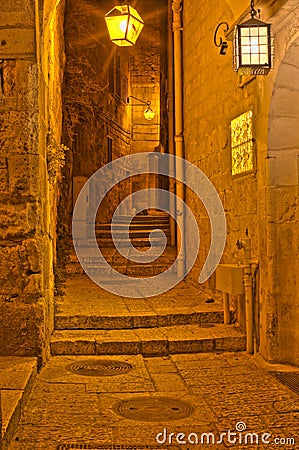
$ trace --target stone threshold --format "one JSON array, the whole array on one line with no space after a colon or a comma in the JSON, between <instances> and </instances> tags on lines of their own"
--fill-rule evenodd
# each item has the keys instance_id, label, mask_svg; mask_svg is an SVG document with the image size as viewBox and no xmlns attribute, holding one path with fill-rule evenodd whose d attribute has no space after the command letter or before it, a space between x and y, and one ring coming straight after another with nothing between
<instances>
[{"instance_id":1,"label":"stone threshold","mask_svg":"<svg viewBox=\"0 0 299 450\"><path fill-rule=\"evenodd\" d=\"M1 433L0 448L2 450L8 450L13 437L16 431L22 412L30 394L37 371L37 359L32 357L26 357L0 356L0 388L1 404L0 417L2 425Z\"/></svg>"},{"instance_id":2,"label":"stone threshold","mask_svg":"<svg viewBox=\"0 0 299 450\"><path fill-rule=\"evenodd\" d=\"M140 354L144 356L162 356L171 354L188 353L216 352L223 351L244 351L246 347L245 335L238 330L235 326L231 325L216 324L206 328L198 325L184 325L159 328L145 328L121 330L66 330L62 331L58 330L54 331L51 341L51 355L135 355Z\"/></svg>"}]
</instances>

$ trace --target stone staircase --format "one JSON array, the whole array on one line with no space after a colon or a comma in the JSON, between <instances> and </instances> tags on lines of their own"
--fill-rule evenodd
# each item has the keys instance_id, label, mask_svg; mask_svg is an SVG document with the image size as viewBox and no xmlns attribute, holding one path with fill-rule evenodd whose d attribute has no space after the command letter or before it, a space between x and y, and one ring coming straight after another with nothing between
<instances>
[{"instance_id":1,"label":"stone staircase","mask_svg":"<svg viewBox=\"0 0 299 450\"><path fill-rule=\"evenodd\" d=\"M113 243L110 224L96 224L96 235L98 244L104 257L110 266L119 272L123 274L136 277L141 276L151 276L156 275L165 271L172 265L176 258L176 250L168 245L163 254L152 263L138 263L125 258L116 249ZM135 216L130 225L129 234L130 242L138 251L146 251L149 247L149 234L153 231L158 229L164 232L167 238L167 244L169 244L170 238L169 219L169 215L165 213L151 211L151 213L145 215L139 214ZM114 235L119 241L120 247L127 247L127 241L125 240L124 231L125 227L128 222L127 216L118 216L116 223L113 224ZM91 268L109 276L109 271L101 262L100 258L92 254L89 248L86 246L86 254L89 255L85 259L87 266ZM69 256L69 259L66 270L68 275L83 274L84 271L78 260L74 248ZM155 245L161 244L161 239L158 237L151 237L151 243L155 248Z\"/></svg>"},{"instance_id":2,"label":"stone staircase","mask_svg":"<svg viewBox=\"0 0 299 450\"><path fill-rule=\"evenodd\" d=\"M147 214L139 214L134 217L130 226L129 236L132 244L136 247L149 247L149 242L148 237L151 232L158 229L163 231L167 238L168 245L170 244L169 215L161 212L151 212ZM96 224L96 231L97 241L100 247L113 247L113 242L111 234L111 224ZM113 225L113 231L114 235L119 241L119 246L126 246L126 241L121 242L124 237L124 230L128 221L128 217L119 215ZM161 243L161 239L153 237L152 240L152 245L159 244Z\"/></svg>"},{"instance_id":3,"label":"stone staircase","mask_svg":"<svg viewBox=\"0 0 299 450\"><path fill-rule=\"evenodd\" d=\"M223 324L223 311L221 302L211 300L206 297L196 288L188 285L184 282L169 292L156 297L145 299L134 299L116 296L105 291L91 282L86 276L76 276L68 280L66 295L57 301L55 319L55 329L51 342L51 355L132 355L141 354L145 356L159 356L180 353L191 353L233 351L245 351L245 336L236 326Z\"/></svg>"},{"instance_id":4,"label":"stone staircase","mask_svg":"<svg viewBox=\"0 0 299 450\"><path fill-rule=\"evenodd\" d=\"M91 281L84 273L74 251L67 267L69 276L66 287L66 295L56 301L55 328L51 342L51 355L132 355L157 356L181 353L240 351L245 350L245 335L233 325L224 325L222 301L208 299L198 288L182 282L170 291L156 297L144 298L119 297L106 291ZM135 262L122 256L113 245L110 224L101 224L96 227L97 241L103 255L111 267L123 274L134 278L152 276L165 271L176 260L176 249L168 246L157 260L149 264ZM169 243L169 216L163 213L152 211L148 214L135 216L130 226L129 235L132 244L141 251L145 251L149 246L149 233L156 229L163 230ZM121 246L125 246L126 242L121 243L125 225L128 221L127 216L119 216L113 227ZM103 275L109 280L109 269L103 268L97 255L86 256L91 267L98 271L104 271Z\"/></svg>"}]
</instances>

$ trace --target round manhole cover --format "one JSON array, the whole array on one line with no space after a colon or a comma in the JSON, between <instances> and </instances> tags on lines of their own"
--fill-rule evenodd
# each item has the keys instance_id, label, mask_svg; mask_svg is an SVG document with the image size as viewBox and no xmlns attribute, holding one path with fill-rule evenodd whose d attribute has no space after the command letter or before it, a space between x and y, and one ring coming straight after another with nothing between
<instances>
[{"instance_id":1,"label":"round manhole cover","mask_svg":"<svg viewBox=\"0 0 299 450\"><path fill-rule=\"evenodd\" d=\"M123 361L107 360L87 360L83 361L75 362L67 366L67 370L74 373L79 375L90 376L111 376L123 374L129 372L133 367L128 363Z\"/></svg>"},{"instance_id":2,"label":"round manhole cover","mask_svg":"<svg viewBox=\"0 0 299 450\"><path fill-rule=\"evenodd\" d=\"M114 412L123 417L134 420L152 422L159 421L178 420L190 416L193 411L193 407L186 402L175 398L163 397L143 397L130 399L117 403L113 408Z\"/></svg>"}]
</instances>

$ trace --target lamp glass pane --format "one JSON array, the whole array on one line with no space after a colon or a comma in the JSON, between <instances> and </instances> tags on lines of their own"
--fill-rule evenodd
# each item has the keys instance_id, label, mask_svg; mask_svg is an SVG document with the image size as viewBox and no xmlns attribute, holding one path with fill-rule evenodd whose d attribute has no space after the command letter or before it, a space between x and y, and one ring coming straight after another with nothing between
<instances>
[{"instance_id":1,"label":"lamp glass pane","mask_svg":"<svg viewBox=\"0 0 299 450\"><path fill-rule=\"evenodd\" d=\"M126 34L126 26L128 19L128 15L118 15L120 16L108 17L105 18L109 34L111 40L120 39L124 39Z\"/></svg>"},{"instance_id":2,"label":"lamp glass pane","mask_svg":"<svg viewBox=\"0 0 299 450\"><path fill-rule=\"evenodd\" d=\"M264 27L259 27L259 36L268 36L268 27L262 26Z\"/></svg>"},{"instance_id":3,"label":"lamp glass pane","mask_svg":"<svg viewBox=\"0 0 299 450\"><path fill-rule=\"evenodd\" d=\"M259 41L257 37L252 37L250 45L250 53L253 54L259 54Z\"/></svg>"},{"instance_id":4,"label":"lamp glass pane","mask_svg":"<svg viewBox=\"0 0 299 450\"><path fill-rule=\"evenodd\" d=\"M134 17L132 16L130 16L129 23L128 27L127 34L126 38L131 42L135 43L143 27L143 23L142 23Z\"/></svg>"},{"instance_id":5,"label":"lamp glass pane","mask_svg":"<svg viewBox=\"0 0 299 450\"><path fill-rule=\"evenodd\" d=\"M250 27L250 35L253 36L258 36L259 34L259 28L257 27Z\"/></svg>"},{"instance_id":6,"label":"lamp glass pane","mask_svg":"<svg viewBox=\"0 0 299 450\"><path fill-rule=\"evenodd\" d=\"M268 36L261 36L259 39L260 44L263 45L268 45Z\"/></svg>"},{"instance_id":7,"label":"lamp glass pane","mask_svg":"<svg viewBox=\"0 0 299 450\"><path fill-rule=\"evenodd\" d=\"M251 61L250 54L243 54L242 52L241 57L241 65L250 65Z\"/></svg>"},{"instance_id":8,"label":"lamp glass pane","mask_svg":"<svg viewBox=\"0 0 299 450\"><path fill-rule=\"evenodd\" d=\"M251 47L249 46L243 46L242 44L241 49L241 53L244 54L250 54L251 52Z\"/></svg>"},{"instance_id":9,"label":"lamp glass pane","mask_svg":"<svg viewBox=\"0 0 299 450\"><path fill-rule=\"evenodd\" d=\"M260 53L263 54L268 54L268 45L261 45L260 48Z\"/></svg>"},{"instance_id":10,"label":"lamp glass pane","mask_svg":"<svg viewBox=\"0 0 299 450\"><path fill-rule=\"evenodd\" d=\"M251 54L251 64L254 65L259 65L260 63L260 59L259 54Z\"/></svg>"},{"instance_id":11,"label":"lamp glass pane","mask_svg":"<svg viewBox=\"0 0 299 450\"><path fill-rule=\"evenodd\" d=\"M241 45L244 46L242 45L247 46L245 45L249 46L250 44L250 38L249 36L247 37L241 37Z\"/></svg>"},{"instance_id":12,"label":"lamp glass pane","mask_svg":"<svg viewBox=\"0 0 299 450\"><path fill-rule=\"evenodd\" d=\"M268 54L262 54L260 57L260 64L264 65L268 65L269 63L269 59Z\"/></svg>"},{"instance_id":13,"label":"lamp glass pane","mask_svg":"<svg viewBox=\"0 0 299 450\"><path fill-rule=\"evenodd\" d=\"M245 27L241 28L243 27L240 27L240 33L241 37L245 36L249 36L249 28Z\"/></svg>"}]
</instances>

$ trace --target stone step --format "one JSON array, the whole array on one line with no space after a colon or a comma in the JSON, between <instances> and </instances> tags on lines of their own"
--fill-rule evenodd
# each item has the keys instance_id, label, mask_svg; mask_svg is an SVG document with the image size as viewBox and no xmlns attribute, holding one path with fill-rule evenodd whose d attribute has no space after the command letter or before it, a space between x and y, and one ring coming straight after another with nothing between
<instances>
[{"instance_id":1,"label":"stone step","mask_svg":"<svg viewBox=\"0 0 299 450\"><path fill-rule=\"evenodd\" d=\"M130 239L134 239L143 238L148 239L149 235L152 231L156 232L156 230L141 229L139 230L135 230L129 231L129 235ZM109 230L97 230L96 233L97 240L99 239L106 238L110 238L111 240L111 231ZM126 238L126 233L125 235L124 230L114 230L113 234L115 238L122 239ZM165 229L163 230L162 231L160 227L159 231L161 230L168 238L170 235L170 231Z\"/></svg>"},{"instance_id":2,"label":"stone step","mask_svg":"<svg viewBox=\"0 0 299 450\"><path fill-rule=\"evenodd\" d=\"M183 325L195 325L203 327L209 327L213 325L223 323L223 310L213 311L202 311L190 313L161 313L157 314L153 313L145 313L137 315L131 315L118 313L113 315L106 312L100 315L64 315L59 313L55 315L55 330L85 329L106 330L129 329L145 328L164 327Z\"/></svg>"},{"instance_id":3,"label":"stone step","mask_svg":"<svg viewBox=\"0 0 299 450\"><path fill-rule=\"evenodd\" d=\"M112 267L120 273L126 275L134 277L146 277L156 275L162 273L169 268L169 264L165 264L167 263L157 265L145 264L141 266L137 264L123 265L125 264L113 264ZM66 269L67 275L84 274L84 269L78 261L74 261L67 264ZM98 265L95 264L87 266L91 268L91 272L96 273L101 273L101 275L109 276L111 273L111 269ZM176 273L176 271L173 272Z\"/></svg>"},{"instance_id":4,"label":"stone step","mask_svg":"<svg viewBox=\"0 0 299 450\"><path fill-rule=\"evenodd\" d=\"M135 355L140 354L144 356L158 356L182 353L194 353L228 351L244 351L246 346L245 337L238 329L231 325L222 325L218 324L207 327L201 327L198 325L191 325L171 326L160 328L144 328L123 330L73 330L55 331L52 336L51 343L51 355Z\"/></svg>"},{"instance_id":5,"label":"stone step","mask_svg":"<svg viewBox=\"0 0 299 450\"><path fill-rule=\"evenodd\" d=\"M113 268L123 275L127 275L133 277L147 277L160 274L167 270L169 266L167 265L154 265L146 264L142 266L136 264L126 265L116 264L118 265L113 264ZM101 274L101 276L108 277L111 275L111 269L100 265L93 264L89 265L88 264L85 266L86 272L88 268L91 270L87 273ZM66 273L69 275L84 274L85 271L79 262L74 262L66 265ZM175 274L178 272L174 269L173 273Z\"/></svg>"},{"instance_id":6,"label":"stone step","mask_svg":"<svg viewBox=\"0 0 299 450\"><path fill-rule=\"evenodd\" d=\"M160 215L137 215L132 219L132 223L144 223L148 222L149 223L160 222L169 223L169 215L167 214L162 214ZM124 222L128 223L131 219L131 217L129 216L119 216L114 220L118 223Z\"/></svg>"},{"instance_id":7,"label":"stone step","mask_svg":"<svg viewBox=\"0 0 299 450\"><path fill-rule=\"evenodd\" d=\"M134 276L149 276L164 272L166 270L173 264L176 258L176 250L172 247L167 247L166 251L155 261L151 263L139 264L133 261L127 259L121 255L115 250L109 253L109 247L101 249L105 258L109 265L113 267L116 270L123 274ZM83 269L79 262L76 254L73 249L69 255L66 267L67 274L71 275L84 273ZM99 268L104 267L99 257L91 255L84 258L85 262ZM105 267L104 272L109 275L110 272ZM87 247L86 253L89 254ZM142 252L140 257L142 260ZM110 249L112 249L111 245ZM143 249L145 249L144 245Z\"/></svg>"},{"instance_id":8,"label":"stone step","mask_svg":"<svg viewBox=\"0 0 299 450\"><path fill-rule=\"evenodd\" d=\"M146 230L145 229L150 231L158 228L164 230L168 230L169 228L169 223L164 222L166 223L131 223L129 227L130 231L134 230L135 231L142 230ZM123 223L117 223L112 225L109 223L105 224L97 224L95 228L97 230L95 231L109 230L112 228L115 230L122 230L127 227L127 224Z\"/></svg>"},{"instance_id":9,"label":"stone step","mask_svg":"<svg viewBox=\"0 0 299 450\"><path fill-rule=\"evenodd\" d=\"M37 372L37 359L30 357L22 357L2 356L0 359L0 407L0 425L2 423L2 427L0 441L0 448L4 450L8 449L15 433L22 413L32 388Z\"/></svg>"},{"instance_id":10,"label":"stone step","mask_svg":"<svg viewBox=\"0 0 299 450\"><path fill-rule=\"evenodd\" d=\"M149 245L149 240L147 237L143 237L139 238L133 237L134 238L130 239L131 244L135 247L148 247ZM97 242L100 247L110 247L114 246L112 239L107 237L105 238L98 237L100 238L97 238ZM152 246L160 246L164 243L161 239L157 238L152 238L151 241ZM118 246L119 245L124 247L128 245L127 244L126 241L122 241L124 242L119 242ZM168 246L170 242L170 237L168 237L167 241Z\"/></svg>"}]
</instances>

